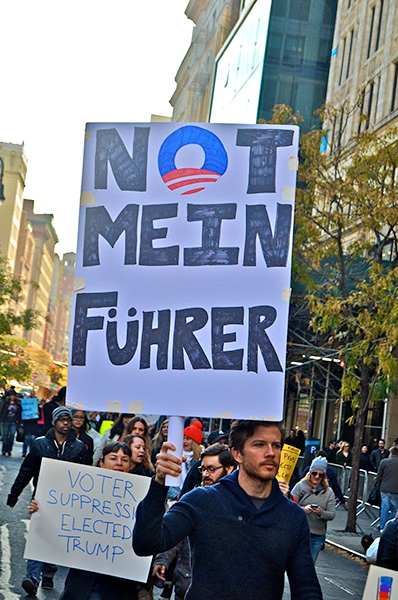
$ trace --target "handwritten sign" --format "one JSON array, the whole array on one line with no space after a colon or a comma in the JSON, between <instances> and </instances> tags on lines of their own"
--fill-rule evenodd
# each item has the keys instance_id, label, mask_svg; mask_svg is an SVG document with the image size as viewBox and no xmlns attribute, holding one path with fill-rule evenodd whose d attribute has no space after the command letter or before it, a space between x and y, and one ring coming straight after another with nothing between
<instances>
[{"instance_id":1,"label":"handwritten sign","mask_svg":"<svg viewBox=\"0 0 398 600\"><path fill-rule=\"evenodd\" d=\"M300 449L287 444L284 444L283 448L282 448L280 464L276 478L285 482L289 483L300 454Z\"/></svg>"},{"instance_id":2,"label":"handwritten sign","mask_svg":"<svg viewBox=\"0 0 398 600\"><path fill-rule=\"evenodd\" d=\"M38 419L38 397L28 397L26 398L21 398L22 416L22 420Z\"/></svg>"},{"instance_id":3,"label":"handwritten sign","mask_svg":"<svg viewBox=\"0 0 398 600\"><path fill-rule=\"evenodd\" d=\"M363 600L398 600L398 572L393 570L371 565L369 571L367 580L363 596Z\"/></svg>"},{"instance_id":4,"label":"handwritten sign","mask_svg":"<svg viewBox=\"0 0 398 600\"><path fill-rule=\"evenodd\" d=\"M164 414L183 415L192 412L199 416L281 420L283 416L286 347L289 300L295 187L297 164L298 130L295 126L158 123L138 124L88 124L86 131L76 267L77 289L73 312L68 377L67 404L101 411ZM119 389L130 390L127 398L120 398Z\"/></svg>"},{"instance_id":5,"label":"handwritten sign","mask_svg":"<svg viewBox=\"0 0 398 600\"><path fill-rule=\"evenodd\" d=\"M132 535L137 505L146 495L150 482L150 478L56 460L44 458L41 466L36 496L40 511L32 515L24 557L28 558L115 576L142 582L147 580L151 557L137 557L132 548Z\"/></svg>"}]
</instances>

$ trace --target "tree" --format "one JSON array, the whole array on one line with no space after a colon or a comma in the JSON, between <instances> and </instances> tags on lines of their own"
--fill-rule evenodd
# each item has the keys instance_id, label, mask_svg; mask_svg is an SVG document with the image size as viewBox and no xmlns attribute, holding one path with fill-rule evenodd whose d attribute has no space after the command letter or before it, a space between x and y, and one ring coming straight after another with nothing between
<instances>
[{"instance_id":1,"label":"tree","mask_svg":"<svg viewBox=\"0 0 398 600\"><path fill-rule=\"evenodd\" d=\"M355 104L336 107L326 105L319 113L322 121L331 127L332 135L325 130L312 131L302 137L296 208L294 255L293 260L300 277L307 287L307 299L311 317L310 325L346 362L342 386L343 397L352 401L354 436L352 471L349 508L346 531L356 531L356 510L359 475L360 450L362 445L366 415L370 403L387 384L395 381L397 366L393 353L398 341L398 187L396 175L398 171L398 130L392 127L387 131L365 131L349 137L348 129L362 105L361 95Z\"/></svg>"},{"instance_id":2,"label":"tree","mask_svg":"<svg viewBox=\"0 0 398 600\"><path fill-rule=\"evenodd\" d=\"M19 326L26 330L30 330L35 327L37 320L38 312L31 309L27 309L23 311L19 311L19 304L21 300L22 292L22 286L23 282L19 279L14 277L9 269L6 259L0 256L0 338L4 335L10 335L14 332L15 328Z\"/></svg>"},{"instance_id":3,"label":"tree","mask_svg":"<svg viewBox=\"0 0 398 600\"><path fill-rule=\"evenodd\" d=\"M6 386L9 381L13 379L20 381L25 381L30 378L32 371L32 365L30 364L29 357L27 350L27 341L13 336L3 335L0 339L0 385Z\"/></svg>"}]
</instances>

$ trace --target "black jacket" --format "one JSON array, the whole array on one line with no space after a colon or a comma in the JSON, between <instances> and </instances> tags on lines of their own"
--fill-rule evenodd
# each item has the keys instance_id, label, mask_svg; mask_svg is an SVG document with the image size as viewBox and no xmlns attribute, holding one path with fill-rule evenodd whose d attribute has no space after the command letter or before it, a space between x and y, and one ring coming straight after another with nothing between
<instances>
[{"instance_id":1,"label":"black jacket","mask_svg":"<svg viewBox=\"0 0 398 600\"><path fill-rule=\"evenodd\" d=\"M59 600L87 600L90 596L94 584L98 584L104 596L109 600L138 600L137 583L133 581L106 575L71 568L66 578L64 590Z\"/></svg>"},{"instance_id":2,"label":"black jacket","mask_svg":"<svg viewBox=\"0 0 398 600\"><path fill-rule=\"evenodd\" d=\"M395 518L388 521L385 526L382 533L379 544L377 556L377 565L383 567L398 571L398 526L397 519Z\"/></svg>"},{"instance_id":3,"label":"black jacket","mask_svg":"<svg viewBox=\"0 0 398 600\"><path fill-rule=\"evenodd\" d=\"M85 445L80 441L76 439L76 434L74 430L70 430L67 439L61 447L56 443L54 427L52 428L43 436L35 439L33 443L30 451L24 460L19 471L7 500L7 504L12 507L15 506L19 496L33 477L33 481L34 491L36 489L41 463L43 457L67 461L82 464L87 464L87 451Z\"/></svg>"}]
</instances>

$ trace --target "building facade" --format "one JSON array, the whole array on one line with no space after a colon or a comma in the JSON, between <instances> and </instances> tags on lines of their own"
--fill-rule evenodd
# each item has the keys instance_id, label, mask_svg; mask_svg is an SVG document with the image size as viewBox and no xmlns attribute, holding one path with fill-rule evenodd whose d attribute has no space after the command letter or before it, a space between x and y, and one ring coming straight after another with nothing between
<instances>
[{"instance_id":1,"label":"building facade","mask_svg":"<svg viewBox=\"0 0 398 600\"><path fill-rule=\"evenodd\" d=\"M6 258L12 273L14 273L16 263L18 242L23 208L23 197L27 168L27 159L25 154L23 145L0 142L0 156L3 162L4 167L3 180L3 193L6 199L0 207L0 255Z\"/></svg>"},{"instance_id":2,"label":"building facade","mask_svg":"<svg viewBox=\"0 0 398 600\"><path fill-rule=\"evenodd\" d=\"M240 0L190 0L184 13L195 23L191 44L178 70L176 77L177 88L170 101L173 108L172 121L195 122L208 122L209 105L215 60L216 56L237 20L239 15Z\"/></svg>"},{"instance_id":3,"label":"building facade","mask_svg":"<svg viewBox=\"0 0 398 600\"><path fill-rule=\"evenodd\" d=\"M27 218L32 227L33 236L35 240L35 248L34 253L31 280L34 284L29 287L28 308L39 312L37 327L29 331L25 331L24 336L32 347L37 348L44 348L46 328L46 321L49 317L49 305L55 254L54 249L55 245L58 241L57 235L52 224L53 215L49 214L34 214L34 200L24 200L24 209L27 214Z\"/></svg>"},{"instance_id":4,"label":"building facade","mask_svg":"<svg viewBox=\"0 0 398 600\"><path fill-rule=\"evenodd\" d=\"M301 114L304 119L302 129L307 130L320 124L313 112L319 109L325 100L336 13L336 0L253 0L244 2L239 19L217 57L215 75L210 110L210 122L231 122L254 123L260 119L271 120L273 107L278 104L285 104Z\"/></svg>"}]
</instances>

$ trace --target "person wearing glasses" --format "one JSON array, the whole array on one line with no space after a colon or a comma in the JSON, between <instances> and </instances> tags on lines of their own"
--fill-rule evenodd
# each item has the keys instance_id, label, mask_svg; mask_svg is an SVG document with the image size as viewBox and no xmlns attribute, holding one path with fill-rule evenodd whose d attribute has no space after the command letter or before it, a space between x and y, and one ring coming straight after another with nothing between
<instances>
[{"instance_id":1,"label":"person wearing glasses","mask_svg":"<svg viewBox=\"0 0 398 600\"><path fill-rule=\"evenodd\" d=\"M92 437L87 433L90 428L89 422L87 416L85 412L81 410L72 410L72 427L76 433L76 438L83 442L86 447L87 451L87 465L92 465L93 456L94 448L94 441Z\"/></svg>"},{"instance_id":2,"label":"person wearing glasses","mask_svg":"<svg viewBox=\"0 0 398 600\"><path fill-rule=\"evenodd\" d=\"M158 554L155 559L152 575L161 585L166 582L165 573L175 559L176 565L173 574L173 582L175 586L175 600L184 600L186 593L191 582L191 559L188 538L185 538L175 547L165 552ZM221 443L217 443L210 446L201 453L201 463L198 469L201 475L202 481L201 486L212 486L219 482L219 480L229 474L236 468L236 464L227 446ZM165 597L162 593L160 600Z\"/></svg>"},{"instance_id":3,"label":"person wearing glasses","mask_svg":"<svg viewBox=\"0 0 398 600\"><path fill-rule=\"evenodd\" d=\"M174 476L181 474L181 460L168 451L175 451L175 445L166 441L157 457L156 475L145 498L138 504L133 535L133 549L138 556L148 556L163 552L175 546L184 538L189 537L192 560L192 579L185 600L207 599L249 600L282 600L286 573L289 580L291 595L295 600L322 600L322 594L311 556L309 527L304 511L296 504L283 495L276 478L281 457L283 431L280 423L273 421L238 420L233 423L230 432L230 451L239 468L221 479L217 484L199 487L186 494L164 514L167 489L164 478L168 474Z\"/></svg>"},{"instance_id":4,"label":"person wearing glasses","mask_svg":"<svg viewBox=\"0 0 398 600\"><path fill-rule=\"evenodd\" d=\"M323 457L317 457L312 461L309 472L292 489L291 494L298 503L304 510L308 520L310 532L311 553L314 565L325 541L326 535L327 521L335 519L335 496L333 491L330 487L326 475L328 464L327 459Z\"/></svg>"},{"instance_id":5,"label":"person wearing glasses","mask_svg":"<svg viewBox=\"0 0 398 600\"><path fill-rule=\"evenodd\" d=\"M80 464L87 464L87 451L84 443L76 438L76 433L72 428L72 413L66 406L58 406L52 413L52 426L45 435L37 438L33 442L31 449L22 463L20 470L11 489L6 503L13 508L23 490L33 478L33 496L35 495L42 459L44 457L58 460L62 460ZM28 559L26 575L22 582L22 587L28 595L36 596L41 577L42 589L53 589L53 577L58 567L54 565Z\"/></svg>"}]
</instances>

